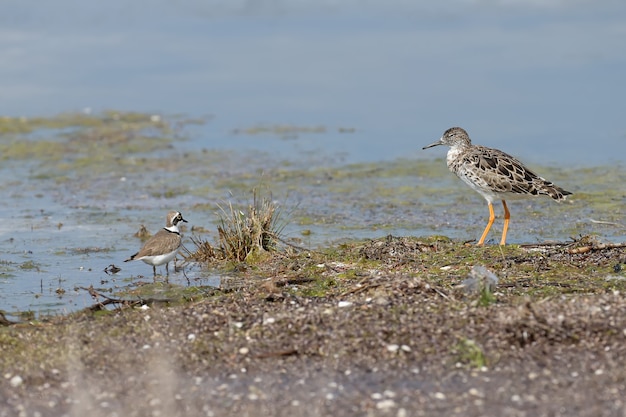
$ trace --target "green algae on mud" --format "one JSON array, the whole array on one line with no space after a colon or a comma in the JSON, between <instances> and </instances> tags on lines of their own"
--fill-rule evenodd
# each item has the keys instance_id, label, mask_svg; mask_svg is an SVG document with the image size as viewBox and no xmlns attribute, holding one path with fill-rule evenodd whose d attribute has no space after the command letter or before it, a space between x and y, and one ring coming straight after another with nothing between
<instances>
[{"instance_id":1,"label":"green algae on mud","mask_svg":"<svg viewBox=\"0 0 626 417\"><path fill-rule=\"evenodd\" d=\"M297 200L298 209L293 211L293 223L302 226L338 227L344 231L382 230L397 234L419 229L419 233L449 233L456 229L469 236L480 234L478 222L486 221L487 210L482 199L462 184L447 168L443 159L400 159L392 161L328 166L308 163L305 156L297 164L255 152L232 155L222 152L205 150L183 154L155 154L151 151L167 150L186 137L185 126L207 121L176 116L169 117L133 112L110 111L93 115L79 113L47 118L2 118L7 133L0 145L2 158L40 160L40 167L29 172L33 178L81 189L89 188L102 173L117 173L117 179L132 176L133 182L140 182L141 190L152 199L183 199L189 196L212 198L223 196L226 189L236 199L263 183L280 198ZM626 197L614 184L626 180L623 167L569 168L540 167L539 171L574 193L569 202L559 205L540 199L512 205L511 240L529 241L531 228L539 233L537 240L606 232L610 228L600 222L622 223L621 210ZM328 128L277 125L240 130L240 134L254 134L260 131L325 134ZM141 178L148 167L159 172L162 179ZM222 174L225 164L251 168ZM113 187L101 187L103 200L113 198ZM304 198L315 201L310 204L298 204ZM307 227L314 237L315 228ZM494 234L500 225L496 221Z\"/></svg>"},{"instance_id":2,"label":"green algae on mud","mask_svg":"<svg viewBox=\"0 0 626 417\"><path fill-rule=\"evenodd\" d=\"M3 135L3 139L0 143L0 155L3 160L37 160L46 166L51 165L62 170L82 171L89 170L100 170L117 165L132 165L136 162L129 159L135 155L144 154L170 147L173 142L183 138L184 127L190 124L204 123L203 119L193 119L178 117L165 118L159 115L134 112L106 111L98 114L76 113L69 113L51 117L0 117L0 131Z\"/></svg>"},{"instance_id":3,"label":"green algae on mud","mask_svg":"<svg viewBox=\"0 0 626 417\"><path fill-rule=\"evenodd\" d=\"M444 160L419 160L400 159L395 161L331 166L286 166L264 169L262 178L253 176L230 176L222 185L241 191L256 186L260 181L279 195L298 200L306 193L308 199L321 202L322 204L300 204L292 221L302 226L338 226L342 230L387 230L393 233L403 233L413 230L450 233L455 229L465 229L467 236L479 236L487 221L488 211L485 202L448 171ZM539 170L575 194L559 205L544 197L511 203L511 241L525 242L536 241L607 232L618 239L620 229L603 224L603 221L617 223L624 233L620 208L625 202L623 192L605 181L609 176L626 181L624 169L619 166L594 168L574 168L568 171L559 168L543 167ZM580 176L598 174L591 183L582 186L578 183L572 185L571 180ZM494 225L494 236L502 226L498 220ZM595 184L604 181L600 187Z\"/></svg>"},{"instance_id":4,"label":"green algae on mud","mask_svg":"<svg viewBox=\"0 0 626 417\"><path fill-rule=\"evenodd\" d=\"M295 138L299 134L312 134L310 133L322 134L327 132L327 128L324 126L311 126L313 127L281 124L277 124L275 125L259 125L246 128L240 128L232 130L234 134L256 135L265 134L270 134L285 138Z\"/></svg>"},{"instance_id":5,"label":"green algae on mud","mask_svg":"<svg viewBox=\"0 0 626 417\"><path fill-rule=\"evenodd\" d=\"M440 286L447 291L457 292L456 288L468 275L473 266L482 265L493 271L499 278L496 300L520 298L531 296L540 298L574 294L593 294L626 290L626 280L614 275L617 269L623 275L624 271L617 267L626 261L624 253L625 244L603 244L589 237L562 243L496 246L489 245L482 247L454 241L444 236L416 237L395 237L390 235L384 238L348 242L318 250L311 251L302 249L297 253L279 255L280 262L268 253L257 262L246 262L251 273L256 277L263 277L271 282L277 280L284 284L286 279L301 282L293 291L304 291L307 296L335 296L349 289L355 281L369 276L374 272L402 272L425 279ZM220 268L233 263L214 261L211 267ZM273 276L280 270L279 279Z\"/></svg>"},{"instance_id":6,"label":"green algae on mud","mask_svg":"<svg viewBox=\"0 0 626 417\"><path fill-rule=\"evenodd\" d=\"M282 139L296 139L299 135L306 134L324 134L331 130L327 127L322 125L312 126L303 126L284 124L263 125L259 124L251 127L234 129L231 133L242 135L270 135L277 136ZM353 133L357 130L353 128L338 127L336 130L340 134Z\"/></svg>"}]
</instances>

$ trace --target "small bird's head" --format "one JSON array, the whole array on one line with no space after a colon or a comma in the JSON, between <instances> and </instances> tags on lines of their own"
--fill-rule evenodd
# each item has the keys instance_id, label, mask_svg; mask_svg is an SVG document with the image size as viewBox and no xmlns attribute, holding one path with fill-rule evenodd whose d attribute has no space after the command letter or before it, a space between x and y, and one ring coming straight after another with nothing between
<instances>
[{"instance_id":1,"label":"small bird's head","mask_svg":"<svg viewBox=\"0 0 626 417\"><path fill-rule=\"evenodd\" d=\"M439 140L427 146L423 147L423 149L427 149L435 146L442 145L446 145L452 147L466 147L471 145L471 142L468 133L463 129L459 127L453 127L448 129L447 129Z\"/></svg>"},{"instance_id":2,"label":"small bird's head","mask_svg":"<svg viewBox=\"0 0 626 417\"><path fill-rule=\"evenodd\" d=\"M177 212L175 217L172 219L172 223L175 225L176 225L180 222L188 222L181 216L183 215L179 212Z\"/></svg>"},{"instance_id":3,"label":"small bird's head","mask_svg":"<svg viewBox=\"0 0 626 417\"><path fill-rule=\"evenodd\" d=\"M167 222L166 227L172 226L176 226L179 222L186 222L188 221L183 218L181 213L177 211L172 211L168 213L167 218Z\"/></svg>"}]
</instances>

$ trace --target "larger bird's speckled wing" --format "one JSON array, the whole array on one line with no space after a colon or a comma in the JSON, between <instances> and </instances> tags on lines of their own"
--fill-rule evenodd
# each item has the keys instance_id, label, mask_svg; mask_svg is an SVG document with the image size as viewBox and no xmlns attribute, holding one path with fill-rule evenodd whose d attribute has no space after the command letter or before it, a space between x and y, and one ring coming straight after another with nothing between
<instances>
[{"instance_id":1,"label":"larger bird's speckled wing","mask_svg":"<svg viewBox=\"0 0 626 417\"><path fill-rule=\"evenodd\" d=\"M473 184L473 186L487 192L520 194L518 195L547 195L556 200L564 199L570 193L537 175L514 157L496 149L479 146L474 146L460 154L451 164L450 168L465 181Z\"/></svg>"}]
</instances>

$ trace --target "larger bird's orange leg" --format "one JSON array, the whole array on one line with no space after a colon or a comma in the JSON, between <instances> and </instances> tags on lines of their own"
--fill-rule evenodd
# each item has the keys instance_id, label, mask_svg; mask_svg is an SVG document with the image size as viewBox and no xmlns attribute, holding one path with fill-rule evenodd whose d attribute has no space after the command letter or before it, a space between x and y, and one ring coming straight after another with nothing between
<instances>
[{"instance_id":1,"label":"larger bird's orange leg","mask_svg":"<svg viewBox=\"0 0 626 417\"><path fill-rule=\"evenodd\" d=\"M477 245L483 245L486 237L495 219L495 216L492 203L488 201L488 206L490 214L489 220L487 225Z\"/></svg>"},{"instance_id":2,"label":"larger bird's orange leg","mask_svg":"<svg viewBox=\"0 0 626 417\"><path fill-rule=\"evenodd\" d=\"M508 229L509 221L510 217L510 213L506 204L505 200L501 200L504 208L504 225L500 245L505 245L506 237Z\"/></svg>"}]
</instances>

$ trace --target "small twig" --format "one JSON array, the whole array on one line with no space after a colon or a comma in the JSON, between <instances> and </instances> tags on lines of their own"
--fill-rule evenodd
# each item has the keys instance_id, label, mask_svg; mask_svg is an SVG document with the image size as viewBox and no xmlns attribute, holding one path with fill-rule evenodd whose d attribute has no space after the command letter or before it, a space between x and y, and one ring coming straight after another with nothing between
<instances>
[{"instance_id":1,"label":"small twig","mask_svg":"<svg viewBox=\"0 0 626 417\"><path fill-rule=\"evenodd\" d=\"M501 255L502 261L505 265L506 263L506 258L504 252L503 247L504 246L500 245L498 247Z\"/></svg>"},{"instance_id":2,"label":"small twig","mask_svg":"<svg viewBox=\"0 0 626 417\"><path fill-rule=\"evenodd\" d=\"M579 254L586 253L592 251L592 246L581 246L583 247L578 247L570 249L567 252L570 254Z\"/></svg>"},{"instance_id":3,"label":"small twig","mask_svg":"<svg viewBox=\"0 0 626 417\"><path fill-rule=\"evenodd\" d=\"M105 300L101 302L99 301L95 304L90 307L87 308L88 310L93 311L99 311L104 310L105 305L114 304L119 304L126 305L127 303L122 302L119 300Z\"/></svg>"},{"instance_id":4,"label":"small twig","mask_svg":"<svg viewBox=\"0 0 626 417\"><path fill-rule=\"evenodd\" d=\"M92 285L89 287L79 287L79 288L87 291L94 299L98 299L99 297L104 298L104 301L99 301L95 304L87 309L91 311L97 311L102 310L104 306L112 304L117 304L126 307L133 307L139 305L150 305L162 303L169 303L174 300L168 299L158 299L154 298L130 300L126 299L119 299L110 297L94 289Z\"/></svg>"},{"instance_id":5,"label":"small twig","mask_svg":"<svg viewBox=\"0 0 626 417\"><path fill-rule=\"evenodd\" d=\"M95 290L92 285L89 287L80 287L78 288L85 290L90 294L92 298L98 300L95 304L87 308L87 310L94 311L98 311L103 310L106 305L115 304L127 305L133 301L130 301L112 298ZM99 298L104 298L104 301L100 301Z\"/></svg>"},{"instance_id":6,"label":"small twig","mask_svg":"<svg viewBox=\"0 0 626 417\"><path fill-rule=\"evenodd\" d=\"M17 323L7 319L6 318L4 314L5 313L0 312L0 326L7 326L12 325Z\"/></svg>"},{"instance_id":7,"label":"small twig","mask_svg":"<svg viewBox=\"0 0 626 417\"><path fill-rule=\"evenodd\" d=\"M450 300L450 297L440 290L434 287L431 287L434 292L435 292L442 297L448 300Z\"/></svg>"},{"instance_id":8,"label":"small twig","mask_svg":"<svg viewBox=\"0 0 626 417\"><path fill-rule=\"evenodd\" d=\"M521 244L520 247L522 248L526 248L531 249L531 248L552 247L558 247L569 246L573 243L571 242L555 242L548 241L540 243Z\"/></svg>"},{"instance_id":9,"label":"small twig","mask_svg":"<svg viewBox=\"0 0 626 417\"><path fill-rule=\"evenodd\" d=\"M184 266L182 269L183 275L186 278L188 286L190 286L191 285L190 280L186 273Z\"/></svg>"},{"instance_id":10,"label":"small twig","mask_svg":"<svg viewBox=\"0 0 626 417\"><path fill-rule=\"evenodd\" d=\"M281 237L275 234L271 237L283 243L284 244L293 248L300 251L306 251L318 254L322 254L322 252L296 245L285 240Z\"/></svg>"},{"instance_id":11,"label":"small twig","mask_svg":"<svg viewBox=\"0 0 626 417\"><path fill-rule=\"evenodd\" d=\"M348 295L355 294L371 289L381 286L381 284L369 284L365 285L361 285L363 286L353 288L339 295L339 297L344 297Z\"/></svg>"},{"instance_id":12,"label":"small twig","mask_svg":"<svg viewBox=\"0 0 626 417\"><path fill-rule=\"evenodd\" d=\"M87 291L92 297L92 298L96 299L100 297L104 298L109 301L118 301L104 294L97 291L91 286L89 287L79 287L79 289L82 289Z\"/></svg>"},{"instance_id":13,"label":"small twig","mask_svg":"<svg viewBox=\"0 0 626 417\"><path fill-rule=\"evenodd\" d=\"M305 276L301 277L296 277L280 279L275 280L274 283L277 287L282 287L288 285L295 285L302 284L314 281L315 279L311 277L308 277Z\"/></svg>"},{"instance_id":14,"label":"small twig","mask_svg":"<svg viewBox=\"0 0 626 417\"><path fill-rule=\"evenodd\" d=\"M279 357L290 356L299 354L298 350L294 348L293 349L283 350L284 351L269 352L263 353L253 356L255 358L261 359L273 357Z\"/></svg>"},{"instance_id":15,"label":"small twig","mask_svg":"<svg viewBox=\"0 0 626 417\"><path fill-rule=\"evenodd\" d=\"M608 225L615 226L623 228L626 228L624 225L619 223L606 221L596 220L595 220L591 218L589 220L591 223L598 224Z\"/></svg>"},{"instance_id":16,"label":"small twig","mask_svg":"<svg viewBox=\"0 0 626 417\"><path fill-rule=\"evenodd\" d=\"M579 247L568 250L568 253L573 254L587 253L587 252L607 249L622 248L626 247L626 243L596 243L598 244L593 244Z\"/></svg>"}]
</instances>

